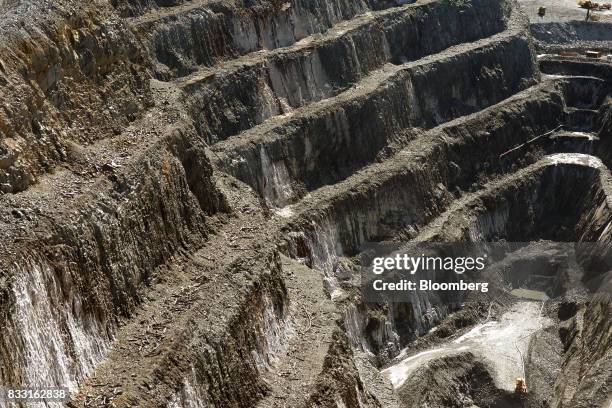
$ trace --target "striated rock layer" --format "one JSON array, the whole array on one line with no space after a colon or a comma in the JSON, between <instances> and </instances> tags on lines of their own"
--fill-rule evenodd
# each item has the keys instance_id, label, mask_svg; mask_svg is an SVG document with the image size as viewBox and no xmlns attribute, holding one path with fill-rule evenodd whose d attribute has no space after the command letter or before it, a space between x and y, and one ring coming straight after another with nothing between
<instances>
[{"instance_id":1,"label":"striated rock layer","mask_svg":"<svg viewBox=\"0 0 612 408\"><path fill-rule=\"evenodd\" d=\"M391 240L569 239L610 243L609 175L610 86L605 67L589 66L588 76L579 76L581 68L554 62L541 65L566 76L541 76L527 24L514 2L506 0L341 1L120 0L84 2L0 2L0 201L0 384L14 386L68 386L72 393L70 407L414 407L378 370L434 328L476 324L485 303L468 310L424 295L408 305L371 305L360 299L356 258L364 243ZM555 350L562 367L541 399L552 406L602 406L608 400L611 360L609 299L583 297L575 301L576 315L557 322L564 333ZM427 385L435 389L436 367L454 367L440 384L445 391L461 383L482 385L488 401L499 393L484 364L466 356L429 366ZM604 293L610 280L605 270L584 277L584 293ZM439 406L460 403L443 392L430 398Z\"/></svg>"}]
</instances>

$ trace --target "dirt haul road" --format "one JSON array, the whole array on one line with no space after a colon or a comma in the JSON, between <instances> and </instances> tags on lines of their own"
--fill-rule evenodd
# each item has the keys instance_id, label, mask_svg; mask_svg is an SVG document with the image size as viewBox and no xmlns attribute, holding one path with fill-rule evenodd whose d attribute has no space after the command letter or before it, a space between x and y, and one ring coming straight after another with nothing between
<instances>
[{"instance_id":1,"label":"dirt haul road","mask_svg":"<svg viewBox=\"0 0 612 408\"><path fill-rule=\"evenodd\" d=\"M417 369L437 359L447 356L470 352L480 356L491 366L497 387L509 391L514 391L516 377L525 377L523 359L527 352L530 338L532 334L552 324L550 319L541 315L542 302L522 301L517 303L507 312L502 315L499 321L488 321L477 325L467 333L447 344L409 356L382 371L390 380L395 388L401 387L408 378L415 374Z\"/></svg>"}]
</instances>

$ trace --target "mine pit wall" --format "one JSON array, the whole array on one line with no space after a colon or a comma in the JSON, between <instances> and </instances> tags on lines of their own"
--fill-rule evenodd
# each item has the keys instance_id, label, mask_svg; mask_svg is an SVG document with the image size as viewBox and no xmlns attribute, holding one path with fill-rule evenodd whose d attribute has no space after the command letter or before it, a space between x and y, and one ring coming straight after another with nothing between
<instances>
[{"instance_id":1,"label":"mine pit wall","mask_svg":"<svg viewBox=\"0 0 612 408\"><path fill-rule=\"evenodd\" d=\"M445 228L449 231L456 228L452 235L441 235L442 239L466 240L487 242L502 239L512 242L523 242L544 239L556 241L576 241L583 237L594 237L597 242L601 229L600 223L609 224L612 215L606 201L608 196L602 185L603 177L609 177L608 171L577 164L558 163L549 165L536 172L522 175L518 178L489 192L473 203L475 209L468 211L466 206L465 215L473 219L466 225L450 223ZM602 203L605 208L598 208Z\"/></svg>"},{"instance_id":2,"label":"mine pit wall","mask_svg":"<svg viewBox=\"0 0 612 408\"><path fill-rule=\"evenodd\" d=\"M605 102L605 103L600 106L599 111L598 125L599 129L598 135L600 140L598 151L598 157L600 157L609 168L612 168L612 94Z\"/></svg>"},{"instance_id":3,"label":"mine pit wall","mask_svg":"<svg viewBox=\"0 0 612 408\"><path fill-rule=\"evenodd\" d=\"M378 181L373 179L364 182L367 187L368 192L356 191L347 194L344 200L335 202L330 210L308 221L307 225L295 226L291 229L298 232L290 234L285 251L292 256L303 260L312 267L321 271L326 279L327 287L333 298L339 290L336 274L339 264L339 257L353 255L364 242L380 240L406 225L412 224L423 225L436 213L440 213L449 202L437 186L444 181L443 175L425 160L421 169L407 167L391 180ZM360 306L353 307L349 306L346 312L345 325L349 339L354 347L373 353L378 353L378 357L384 360L397 354L406 339L399 339L395 333L399 332L391 314L386 321L385 316L380 316L380 326L375 330L365 330L370 319L366 310ZM416 326L421 325L421 315L409 314L408 318L401 316L402 320L411 322ZM422 327L424 332L429 327ZM400 186L411 186L404 189Z\"/></svg>"},{"instance_id":4,"label":"mine pit wall","mask_svg":"<svg viewBox=\"0 0 612 408\"><path fill-rule=\"evenodd\" d=\"M345 178L357 169L373 161L379 152L405 128L430 128L459 116L477 111L500 101L523 89L532 81L535 74L531 51L526 38L517 36L476 50L402 71L390 79L387 85L366 96L332 107L321 114L296 119L264 139L262 144L244 144L228 153L222 164L224 169L251 186L274 205L282 206L298 198L286 193L287 185L278 184L266 172L262 165L270 163L275 173L286 174L289 181L308 191ZM462 101L459 108L453 107L453 102ZM517 58L525 63L516 64ZM459 77L460 73L471 73Z\"/></svg>"},{"instance_id":5,"label":"mine pit wall","mask_svg":"<svg viewBox=\"0 0 612 408\"><path fill-rule=\"evenodd\" d=\"M333 239L313 239L317 247L330 249L316 251L312 254L298 250L312 262L323 265L329 262L328 258L314 253L337 252L351 255L356 254L363 243L391 238L396 232L407 227L420 227L439 214L447 206L435 196L441 194L439 183L446 190L452 190L457 186L469 186L469 180L475 180L484 167L474 163L491 163L503 152L557 126L564 114L564 101L562 92L555 86L538 87L526 92L520 97L467 117L459 119L434 130L423 142L420 151L409 149L400 152L388 162L354 176L356 184L350 178L341 184L347 191L329 199L325 197L326 189L315 192L319 204L314 216L309 216L314 222L311 227L309 220L299 218L288 229L289 233L317 236L317 229L332 231ZM478 158L465 163L458 176L451 170L450 162L458 160L460 156ZM341 250L330 243L339 238Z\"/></svg>"},{"instance_id":6,"label":"mine pit wall","mask_svg":"<svg viewBox=\"0 0 612 408\"><path fill-rule=\"evenodd\" d=\"M579 210L580 218L577 223L576 232L577 241L582 242L602 242L609 243L612 239L611 217L612 211L612 192L611 185L612 181L608 172L602 172L598 183L594 183L586 195Z\"/></svg>"},{"instance_id":7,"label":"mine pit wall","mask_svg":"<svg viewBox=\"0 0 612 408\"><path fill-rule=\"evenodd\" d=\"M559 22L531 24L531 31L535 40L541 41L547 44L570 44L581 41L586 42L600 42L612 41L612 25L606 22L568 21L570 22L558 23Z\"/></svg>"},{"instance_id":8,"label":"mine pit wall","mask_svg":"<svg viewBox=\"0 0 612 408\"><path fill-rule=\"evenodd\" d=\"M289 2L292 6L285 10L281 2L273 2L262 1L262 7L249 7L232 6L229 2L217 1L182 12L163 17L143 18L134 20L150 53L158 63L156 67L156 75L161 79L168 79L187 75L197 69L199 65L211 66L220 61L229 59L261 49L272 49L288 46L312 34L323 32L342 20L348 20L371 9L364 0L353 1L345 0L298 0Z\"/></svg>"},{"instance_id":9,"label":"mine pit wall","mask_svg":"<svg viewBox=\"0 0 612 408\"><path fill-rule=\"evenodd\" d=\"M600 78L608 81L612 80L612 68L610 64L605 62L590 61L586 61L579 59L570 59L551 56L547 56L539 59L539 65L542 73L552 75L585 76L591 76Z\"/></svg>"},{"instance_id":10,"label":"mine pit wall","mask_svg":"<svg viewBox=\"0 0 612 408\"><path fill-rule=\"evenodd\" d=\"M454 304L437 296L430 297L427 293L416 292L411 294L409 301L401 303L380 304L362 303L347 306L344 312L344 325L350 344L358 350L366 352L372 363L381 368L395 358L406 345L432 329L451 313L459 308L459 304Z\"/></svg>"},{"instance_id":11,"label":"mine pit wall","mask_svg":"<svg viewBox=\"0 0 612 408\"><path fill-rule=\"evenodd\" d=\"M403 8L386 14L344 34L321 43L315 43L309 48L277 54L260 63L217 78L199 81L187 88L187 102L199 133L211 144L225 139L262 122L269 117L289 112L308 103L333 96L346 89L369 73L389 62L397 64L416 60L462 42L471 42L503 31L507 26L509 2L475 0L466 7L444 2L417 4L407 9Z\"/></svg>"},{"instance_id":12,"label":"mine pit wall","mask_svg":"<svg viewBox=\"0 0 612 408\"><path fill-rule=\"evenodd\" d=\"M288 301L277 259L270 266L270 273L257 283L262 288L248 288L250 295L247 301L232 317L227 327L211 333L202 323L187 326L185 338L181 340L179 346L188 345L178 353L182 358L167 363L172 369L164 374L164 378L179 378L180 382L167 381L168 391L177 389L165 406L172 408L200 406L226 408L234 407L253 408L267 392L267 386L261 379L264 372L273 368L279 355L285 351L289 337L298 335L291 326L291 316L287 314ZM332 342L325 355L322 372L312 373L315 378L314 387L308 391L308 405L355 408L377 404L366 391L353 358L353 351L345 333L338 327L333 333ZM152 396L147 402L161 405L162 400ZM144 402L141 400L122 400L126 404Z\"/></svg>"},{"instance_id":13,"label":"mine pit wall","mask_svg":"<svg viewBox=\"0 0 612 408\"><path fill-rule=\"evenodd\" d=\"M191 318L173 347L177 350L163 366L168 369L161 373L152 373L151 382L156 392L146 396L132 396L121 401L122 406L147 403L151 406L167 406L173 408L199 406L226 408L253 408L267 390L267 386L261 379L262 374L273 366L287 344L287 336L292 335L288 313L287 294L282 278L282 273L278 254L274 253L264 259L262 269L255 272L260 276L246 287L236 289L242 300L229 311L212 309L207 310L208 315L228 317L214 325L202 324L199 311ZM170 401L165 398L172 394Z\"/></svg>"},{"instance_id":14,"label":"mine pit wall","mask_svg":"<svg viewBox=\"0 0 612 408\"><path fill-rule=\"evenodd\" d=\"M578 241L591 240L595 242L609 242L612 213L609 202L611 195L609 170L570 164L549 165L536 172L525 174L468 204L444 225L439 232L433 235L434 240L449 241L459 240L480 241L492 241L502 239L519 242L542 239ZM393 358L408 340L425 333L457 307L420 294L415 294L410 305L387 304L388 316L378 316L378 308L372 305L349 306L345 316L345 325L353 346L369 352L376 356L378 362L383 364ZM585 284L596 291L602 281L603 276L584 276ZM599 307L609 305L609 299L592 303ZM598 345L605 351L606 343L602 341ZM596 316L598 322L603 319ZM594 371L592 375L601 375Z\"/></svg>"},{"instance_id":15,"label":"mine pit wall","mask_svg":"<svg viewBox=\"0 0 612 408\"><path fill-rule=\"evenodd\" d=\"M40 10L40 3L25 7L19 19L5 19L0 26L0 100L16 102L4 104L0 114L0 193L10 193L24 190L58 162L67 160L67 148L70 143L88 143L113 134L136 118L143 109L151 103L144 67L145 59L133 34L113 15L113 11L107 3L94 1L81 8L78 13L57 6L50 10ZM17 20L25 23L23 27L17 27Z\"/></svg>"},{"instance_id":16,"label":"mine pit wall","mask_svg":"<svg viewBox=\"0 0 612 408\"><path fill-rule=\"evenodd\" d=\"M123 171L114 174L114 181L100 181L87 198L90 206L71 212L72 216L50 222L33 242L23 241L5 252L13 254L11 262L7 259L2 273L9 281L1 290L0 326L4 328L0 341L0 383L18 386L32 384L55 386L69 385L74 389L101 359L114 335L119 317L129 316L139 301L139 286L153 276L155 270L173 257L180 249L201 245L210 231L206 221L207 215L226 210L223 200L211 181L212 169L204 159L203 147L195 135L178 130L145 152Z\"/></svg>"},{"instance_id":17,"label":"mine pit wall","mask_svg":"<svg viewBox=\"0 0 612 408\"><path fill-rule=\"evenodd\" d=\"M562 82L563 86L563 91L566 101L565 105L581 109L592 109L596 110L602 106L610 96L612 89L612 83L601 78L582 75L584 76L573 76Z\"/></svg>"},{"instance_id":18,"label":"mine pit wall","mask_svg":"<svg viewBox=\"0 0 612 408\"><path fill-rule=\"evenodd\" d=\"M273 0L245 0L240 2L244 10L260 15L262 21L279 22L268 15L272 12L284 9L282 5L288 2L290 6L284 10L290 12L295 9L289 17L300 16L310 14L316 17L322 13L329 25L333 23L333 19L349 19L355 15L370 10L379 10L395 6L395 0L360 0L353 2L345 0L292 0L285 2L281 2ZM111 0L112 5L125 17L142 15L149 11L163 12L168 8L185 4L188 0ZM313 24L307 27L312 29Z\"/></svg>"},{"instance_id":19,"label":"mine pit wall","mask_svg":"<svg viewBox=\"0 0 612 408\"><path fill-rule=\"evenodd\" d=\"M354 356L349 340L344 332L337 330L333 336L333 342L325 359L323 368L318 377L316 385L307 401L303 406L308 407L317 406L334 408L339 407L353 408L376 407L381 406L381 402L373 398L371 393L366 391L366 385L363 383L355 363Z\"/></svg>"},{"instance_id":20,"label":"mine pit wall","mask_svg":"<svg viewBox=\"0 0 612 408\"><path fill-rule=\"evenodd\" d=\"M37 254L22 254L27 261L13 267L13 273L18 274L20 279L13 282L12 293L2 296L11 303L3 303L3 334L0 348L3 359L0 374L0 381L6 385L21 385L38 384L50 386L67 386L74 390L87 374L102 358L112 335L104 324L97 320L97 316L83 309L90 307L74 287L73 278L68 273L57 277L48 260Z\"/></svg>"},{"instance_id":21,"label":"mine pit wall","mask_svg":"<svg viewBox=\"0 0 612 408\"><path fill-rule=\"evenodd\" d=\"M509 166L499 160L499 156L508 150L555 128L564 121L567 105L576 103L576 93L570 80L548 81L484 111L456 120L437 129L420 147L420 151L404 151L374 172L369 169L362 175L356 175L360 181L352 187L351 179L346 181L346 192L332 199L324 199L325 189L314 193L321 198L314 216L309 212L308 220L300 218L287 228L288 239L284 251L323 272L332 295L337 285L336 272L339 267L339 257L356 255L364 243L392 238L399 231L406 229L418 230L444 211L453 199L449 193L457 189L468 190L479 177L488 178L507 171ZM402 343L426 332L450 311L442 305L435 305L431 299L419 299L414 310L390 310L391 331L383 317L377 331L370 333L359 332L366 327L368 317L362 308L347 311L346 325L354 346L368 350L388 354ZM410 316L409 331L393 322L406 320L406 314ZM363 340L369 337L385 340L381 343L374 342L365 346ZM436 314L424 319L422 310L431 310L435 306ZM459 171L452 164L461 163ZM403 332L398 340L394 333ZM390 343L396 345L389 349L386 345ZM465 157L474 158L466 162Z\"/></svg>"},{"instance_id":22,"label":"mine pit wall","mask_svg":"<svg viewBox=\"0 0 612 408\"><path fill-rule=\"evenodd\" d=\"M521 185L511 186L501 194L492 195L486 198L478 208L484 208L485 213L481 213L467 230L466 238L483 240L504 238L510 241L524 240L525 233L530 234L529 238L560 239L582 242L601 242L603 246L594 248L596 257L602 256L601 250L609 252L610 233L612 222L612 190L610 186L610 171L605 167L593 168L569 164L557 164L543 169L540 173L523 180ZM605 280L610 278L607 270L599 271L594 269L589 271L582 280L593 296L578 307L578 312L566 322L562 322L559 330L568 334L560 337L564 343L564 351L561 369L555 380L552 407L607 407L609 386L612 382L612 372L610 368L609 346L611 340L609 329L612 318L612 304ZM588 255L582 259L589 263L593 258ZM569 233L559 234L561 229L566 229Z\"/></svg>"},{"instance_id":23,"label":"mine pit wall","mask_svg":"<svg viewBox=\"0 0 612 408\"><path fill-rule=\"evenodd\" d=\"M560 408L569 406L583 408L598 406L604 407L609 404L609 390L612 383L612 371L610 362L609 349L612 340L610 331L606 329L612 325L612 303L610 296L610 272L592 269L582 279L586 287L595 294L584 304L580 306L576 315L563 325L568 334L563 339L565 352L560 372L554 384L554 397L551 407ZM582 202L581 214L576 230L579 240L587 242L600 242L604 244L594 248L596 257L591 257L589 253L583 255L588 262L601 256L606 251L609 258L612 226L612 191L610 187L611 178L608 170L600 173L600 183L594 183Z\"/></svg>"},{"instance_id":24,"label":"mine pit wall","mask_svg":"<svg viewBox=\"0 0 612 408\"><path fill-rule=\"evenodd\" d=\"M112 6L116 8L122 17L136 16L141 15L150 10L159 9L163 10L163 8L168 7L177 6L185 3L185 0L111 0Z\"/></svg>"},{"instance_id":25,"label":"mine pit wall","mask_svg":"<svg viewBox=\"0 0 612 408\"><path fill-rule=\"evenodd\" d=\"M495 112L490 108L491 119L489 123L482 122L477 130L472 124L477 122L468 121L462 125L445 127L444 132L447 138L452 141L451 147L448 151L450 161L455 164L461 163L460 171L453 171L453 187L464 191L471 190L478 184L475 175L480 174L482 178L513 170L534 162L542 153L542 147L546 145L544 140L528 143L518 149L509 151L523 143L554 130L582 130L596 133L598 117L596 111L605 100L609 92L609 84L597 78L585 77L573 77L561 79L546 80L540 90L534 92L533 97L522 102L520 108L524 113L522 125L505 125L504 121L514 121L515 111L505 109ZM463 158L474 156L481 157L484 147L479 147L470 140L473 138L481 139L485 146L487 160L466 162ZM521 139L517 139L515 134L510 132L519 132ZM496 141L493 145L485 140L490 139Z\"/></svg>"},{"instance_id":26,"label":"mine pit wall","mask_svg":"<svg viewBox=\"0 0 612 408\"><path fill-rule=\"evenodd\" d=\"M559 408L570 407L584 408L609 406L610 398L609 391L612 380L612 374L609 361L609 344L612 339L608 329L612 323L612 304L607 294L605 299L591 301L570 320L565 328L569 333L564 344L566 349L565 356L558 376L554 384L554 396L550 407Z\"/></svg>"},{"instance_id":27,"label":"mine pit wall","mask_svg":"<svg viewBox=\"0 0 612 408\"><path fill-rule=\"evenodd\" d=\"M396 332L398 329L394 326L393 307L386 311L378 311L377 315L373 314L371 309L369 309L363 304L352 304L348 306L344 312L344 328L351 345L358 350L364 351L371 355L376 357L379 363L390 361L394 357L400 353L402 346L401 338Z\"/></svg>"}]
</instances>

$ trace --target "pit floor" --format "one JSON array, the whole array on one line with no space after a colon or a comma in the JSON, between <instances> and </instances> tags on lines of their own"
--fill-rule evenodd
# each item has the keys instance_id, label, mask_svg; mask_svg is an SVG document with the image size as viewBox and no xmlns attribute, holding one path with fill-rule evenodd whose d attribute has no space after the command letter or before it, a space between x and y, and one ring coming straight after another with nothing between
<instances>
[{"instance_id":1,"label":"pit floor","mask_svg":"<svg viewBox=\"0 0 612 408\"><path fill-rule=\"evenodd\" d=\"M527 352L531 335L537 331L554 324L549 318L542 316L542 302L528 301L522 301L517 303L497 321L493 320L479 324L462 336L447 344L412 355L385 369L381 372L388 377L395 388L399 388L419 367L441 357L470 352L479 355L492 368L497 387L510 392L514 391L515 379L519 377L525 377L524 359Z\"/></svg>"}]
</instances>

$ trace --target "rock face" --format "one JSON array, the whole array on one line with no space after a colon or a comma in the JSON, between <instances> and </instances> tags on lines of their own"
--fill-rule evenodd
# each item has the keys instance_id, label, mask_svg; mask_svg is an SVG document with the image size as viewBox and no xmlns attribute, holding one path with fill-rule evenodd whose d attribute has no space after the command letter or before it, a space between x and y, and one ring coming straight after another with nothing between
<instances>
[{"instance_id":1,"label":"rock face","mask_svg":"<svg viewBox=\"0 0 612 408\"><path fill-rule=\"evenodd\" d=\"M34 2L30 4L17 3L3 12L0 73L3 100L7 101L0 116L0 130L2 137L0 168L0 185L4 193L21 191L37 180L39 175L51 169L57 164L67 160L71 143L87 144L121 132L123 128L151 103L146 69L147 57L143 55L141 46L130 29L116 15L113 9L106 2L93 2L86 6L76 6L67 2Z\"/></svg>"},{"instance_id":2,"label":"rock face","mask_svg":"<svg viewBox=\"0 0 612 408\"><path fill-rule=\"evenodd\" d=\"M244 0L120 0L0 2L0 201L0 385L68 386L72 393L69 407L414 407L423 402L394 391L378 369L437 326L452 330L480 319L482 304L457 312L459 305L422 295L407 305L365 304L358 291L359 266L354 259L365 243L387 240L497 240L555 239L610 243L609 148L611 135L610 80L605 66L542 61L542 70L566 76L541 76L526 21L512 0L424 0L412 3L379 0ZM556 355L562 363L549 396L535 396L555 407L603 405L608 398L611 358L609 299L586 296L608 290L607 270L583 277L584 296L574 300L576 314L557 321L561 334ZM480 401L507 401L482 363L467 355L428 366L425 388L439 380L444 389L428 402L438 407L460 404L450 391L462 385L484 389Z\"/></svg>"},{"instance_id":3,"label":"rock face","mask_svg":"<svg viewBox=\"0 0 612 408\"><path fill-rule=\"evenodd\" d=\"M593 49L609 50L612 44L612 36L611 31L612 25L608 22L602 22L571 21L567 22L563 22L532 24L531 30L539 48L541 48L552 53L565 48L584 49L588 48Z\"/></svg>"}]
</instances>

